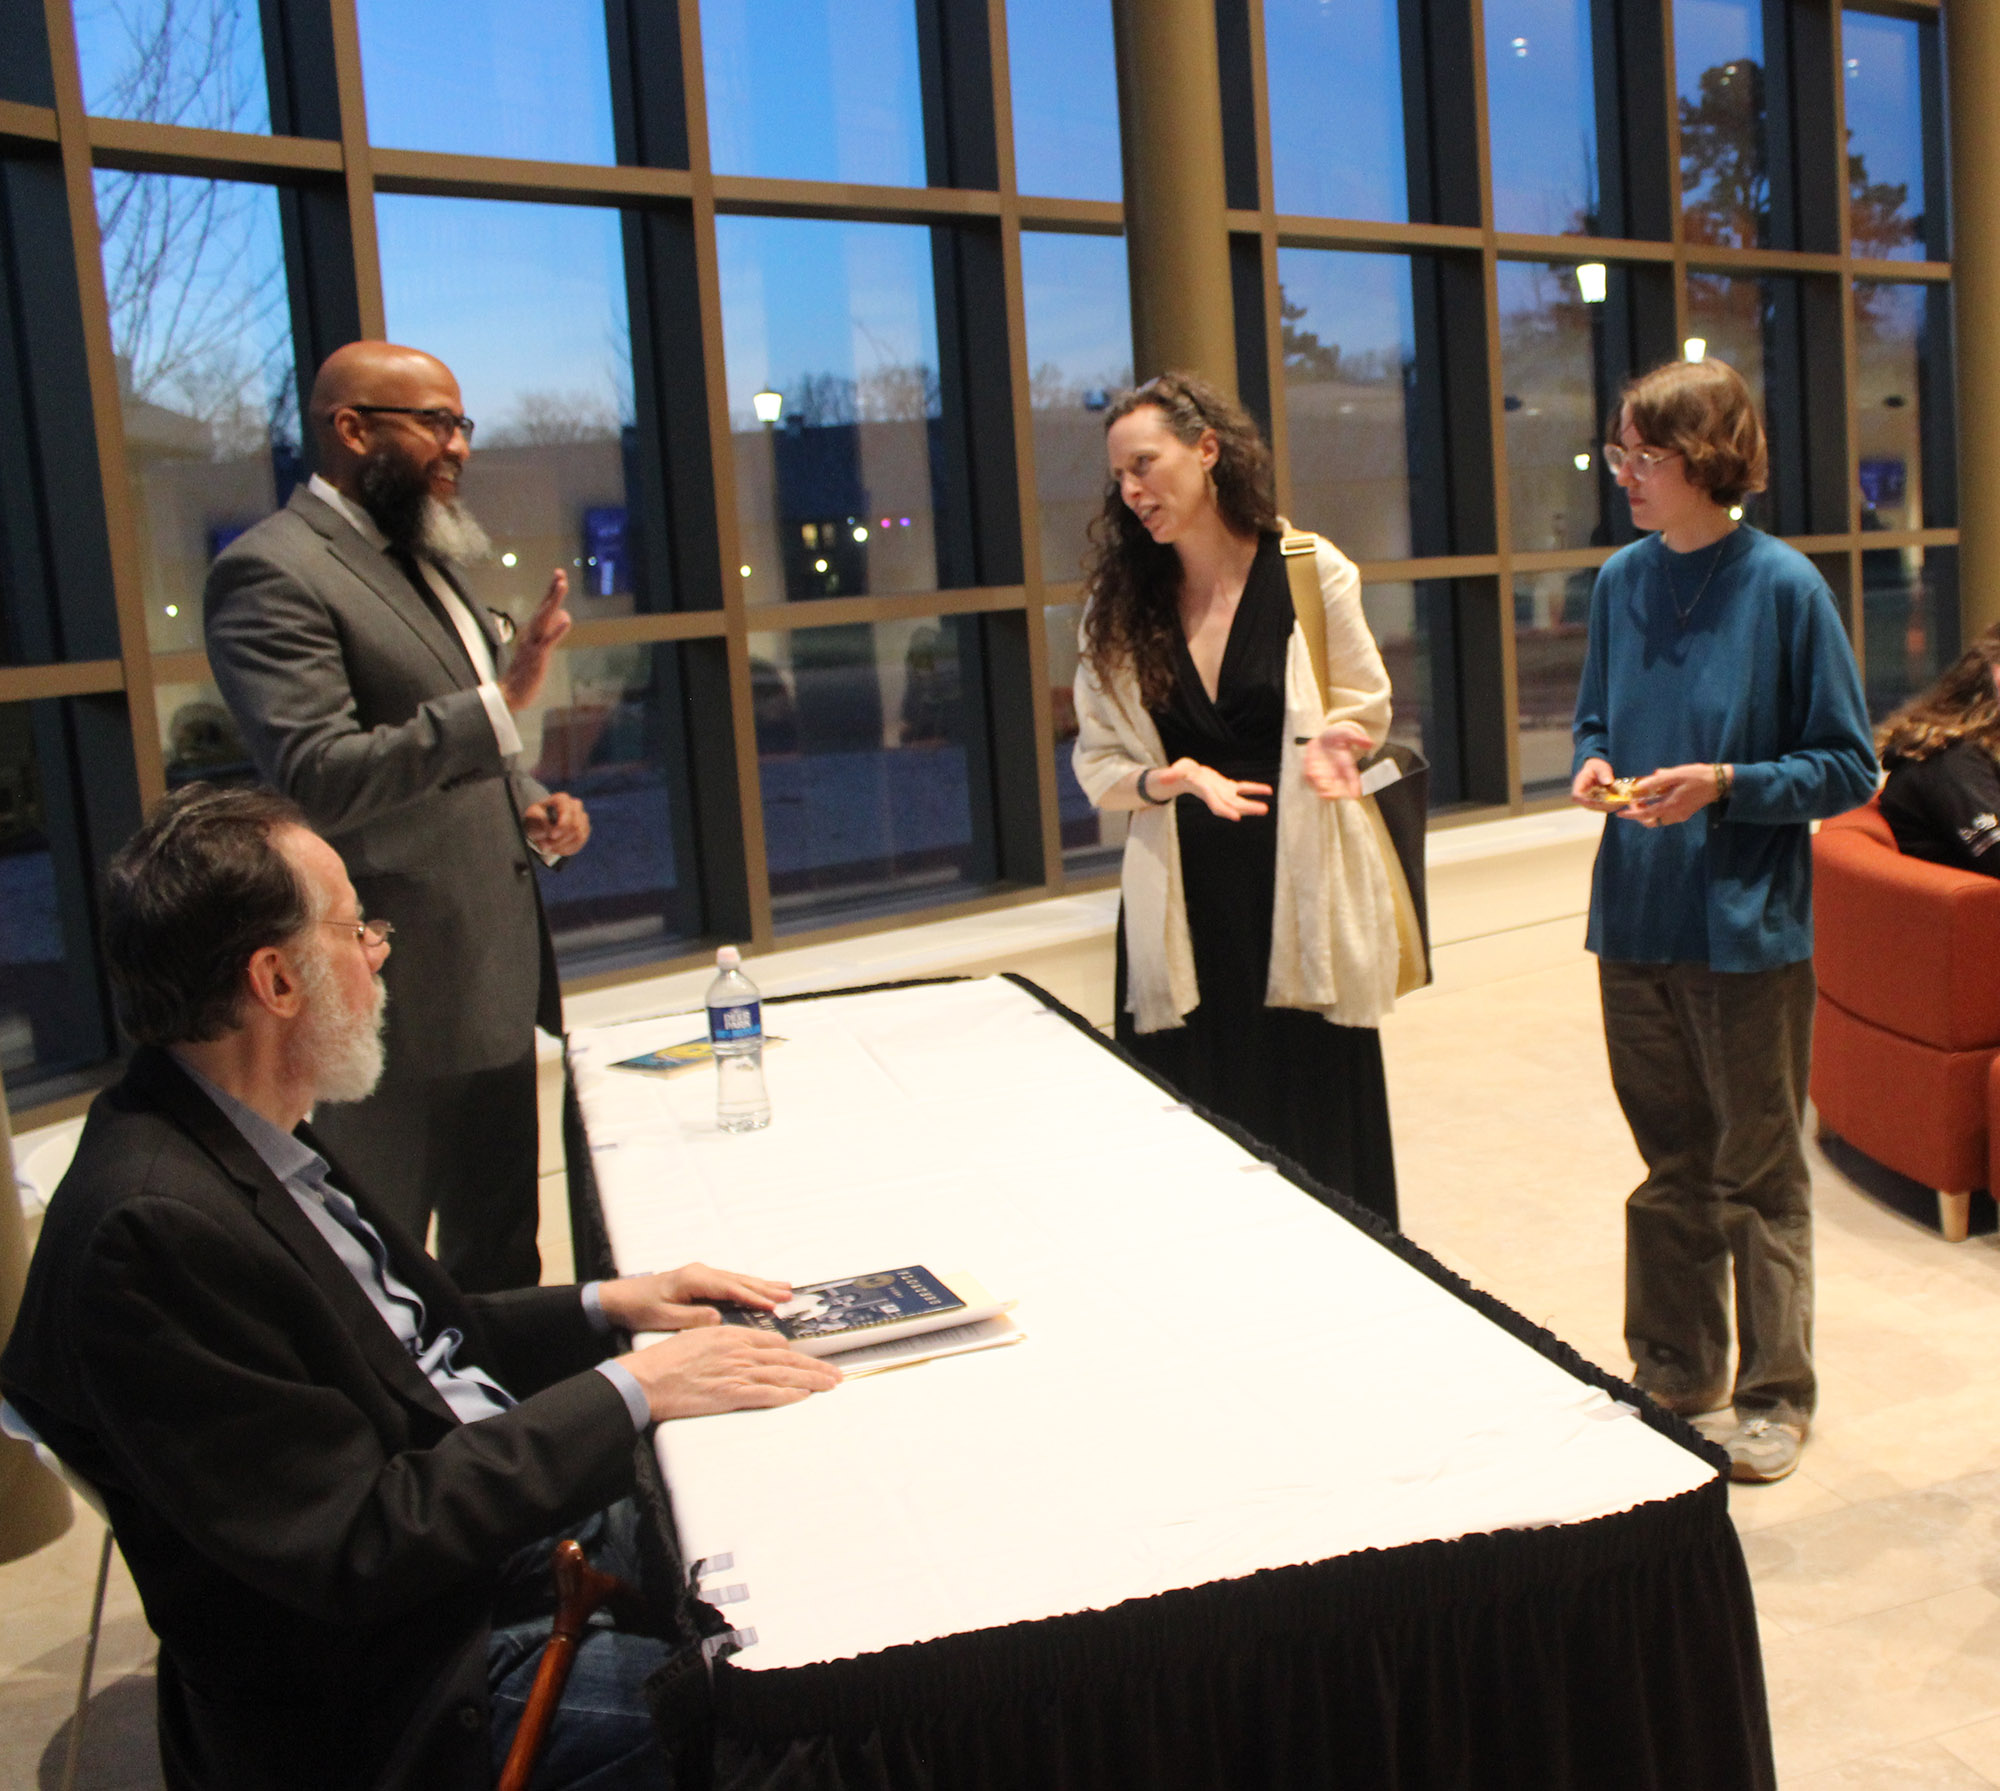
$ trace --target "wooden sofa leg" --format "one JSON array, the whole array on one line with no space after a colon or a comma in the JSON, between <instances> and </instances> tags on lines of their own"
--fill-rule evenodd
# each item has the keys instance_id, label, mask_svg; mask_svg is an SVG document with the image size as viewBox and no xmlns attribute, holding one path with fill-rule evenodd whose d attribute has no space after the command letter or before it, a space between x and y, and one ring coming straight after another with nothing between
<instances>
[{"instance_id":1,"label":"wooden sofa leg","mask_svg":"<svg viewBox=\"0 0 2000 1791\"><path fill-rule=\"evenodd\" d=\"M1969 1235L1971 1200L1971 1193L1939 1190L1937 1196L1938 1200L1940 1230L1945 1241L1956 1243L1965 1241Z\"/></svg>"}]
</instances>

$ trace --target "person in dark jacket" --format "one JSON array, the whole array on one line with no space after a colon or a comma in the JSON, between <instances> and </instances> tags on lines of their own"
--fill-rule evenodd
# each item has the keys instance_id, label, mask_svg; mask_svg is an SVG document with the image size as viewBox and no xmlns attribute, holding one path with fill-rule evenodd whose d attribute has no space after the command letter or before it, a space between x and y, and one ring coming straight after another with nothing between
<instances>
[{"instance_id":1,"label":"person in dark jacket","mask_svg":"<svg viewBox=\"0 0 2000 1791\"><path fill-rule=\"evenodd\" d=\"M1895 713L1878 729L1877 748L1888 776L1880 797L1880 808L1903 854L1991 876L2000 876L2000 756L2000 624L1985 631L1939 680Z\"/></svg>"},{"instance_id":2,"label":"person in dark jacket","mask_svg":"<svg viewBox=\"0 0 2000 1791\"><path fill-rule=\"evenodd\" d=\"M99 1490L157 1636L161 1760L171 1788L486 1791L546 1630L515 1624L523 1581L544 1587L554 1539L628 1536L635 1439L654 1420L802 1400L839 1376L694 1302L728 1298L768 1308L789 1293L785 1285L692 1265L663 1274L469 1297L345 1174L303 1122L316 1102L360 1099L380 1074L384 924L365 919L337 854L275 792L191 786L165 800L112 862L105 899L105 951L136 1052L122 1081L95 1101L72 1168L52 1198L0 1373L0 1389L63 1460ZM667 1655L664 1642L593 1629L576 1668L598 1695L566 1698L552 1737L560 1768L537 1785L664 1786L664 1771L636 1690ZM612 1328L677 1335L609 1361Z\"/></svg>"}]
</instances>

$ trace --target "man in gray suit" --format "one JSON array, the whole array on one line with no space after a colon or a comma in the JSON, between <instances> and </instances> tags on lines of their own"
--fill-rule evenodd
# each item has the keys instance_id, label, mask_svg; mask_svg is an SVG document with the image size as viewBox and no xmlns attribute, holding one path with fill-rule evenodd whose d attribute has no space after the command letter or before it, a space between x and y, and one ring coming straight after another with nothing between
<instances>
[{"instance_id":1,"label":"man in gray suit","mask_svg":"<svg viewBox=\"0 0 2000 1791\"><path fill-rule=\"evenodd\" d=\"M495 621L468 599L452 568L485 556L485 538L456 495L472 432L453 374L428 353L373 341L339 348L319 370L309 408L319 472L277 513L245 532L216 560L207 582L205 636L212 672L263 777L295 801L340 855L368 913L393 922L396 948L388 967L387 1073L370 1099L320 1111L314 1126L358 1178L419 1242L436 1210L439 1260L467 1292L531 1285L539 1279L535 1025L561 1032L560 987L531 859L555 863L588 840L589 818L575 797L547 792L521 769L514 715L537 700L555 646L571 626L560 569L504 660Z\"/></svg>"}]
</instances>

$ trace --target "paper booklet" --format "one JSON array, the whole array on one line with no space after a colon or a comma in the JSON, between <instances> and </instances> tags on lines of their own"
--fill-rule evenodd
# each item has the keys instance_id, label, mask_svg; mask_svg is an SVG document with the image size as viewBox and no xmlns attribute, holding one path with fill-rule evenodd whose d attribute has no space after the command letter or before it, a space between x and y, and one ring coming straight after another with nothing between
<instances>
[{"instance_id":1,"label":"paper booklet","mask_svg":"<svg viewBox=\"0 0 2000 1791\"><path fill-rule=\"evenodd\" d=\"M843 1372L864 1361L887 1367L919 1359L911 1345L924 1344L923 1359L1013 1340L1021 1334L1003 1317L1013 1302L997 1300L974 1278L959 1271L942 1277L918 1265L795 1287L793 1297L770 1312L731 1303L717 1303L725 1322L773 1333L803 1355L840 1356ZM997 1320L1004 1331L990 1330Z\"/></svg>"},{"instance_id":2,"label":"paper booklet","mask_svg":"<svg viewBox=\"0 0 2000 1791\"><path fill-rule=\"evenodd\" d=\"M671 1075L692 1067L712 1061L713 1053L711 1042L706 1036L615 1062L611 1067L623 1068L657 1075ZM760 1043L767 1049L785 1043L781 1037L765 1034Z\"/></svg>"}]
</instances>

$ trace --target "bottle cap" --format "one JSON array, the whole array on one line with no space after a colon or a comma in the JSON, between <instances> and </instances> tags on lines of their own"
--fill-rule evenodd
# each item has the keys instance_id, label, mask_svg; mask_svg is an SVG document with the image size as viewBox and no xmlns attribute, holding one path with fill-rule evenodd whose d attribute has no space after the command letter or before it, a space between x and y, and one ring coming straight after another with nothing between
<instances>
[{"instance_id":1,"label":"bottle cap","mask_svg":"<svg viewBox=\"0 0 2000 1791\"><path fill-rule=\"evenodd\" d=\"M731 946L723 946L717 952L716 961L718 968L724 970L732 970L740 967L741 957L738 948Z\"/></svg>"}]
</instances>

